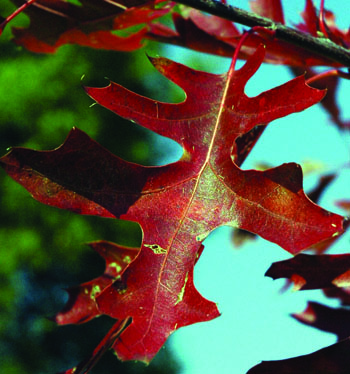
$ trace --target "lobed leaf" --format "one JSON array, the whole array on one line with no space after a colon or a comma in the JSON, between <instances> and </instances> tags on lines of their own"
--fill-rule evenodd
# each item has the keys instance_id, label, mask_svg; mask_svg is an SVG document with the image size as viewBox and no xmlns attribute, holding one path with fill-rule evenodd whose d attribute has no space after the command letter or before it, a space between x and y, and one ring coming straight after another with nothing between
<instances>
[{"instance_id":1,"label":"lobed leaf","mask_svg":"<svg viewBox=\"0 0 350 374\"><path fill-rule=\"evenodd\" d=\"M261 46L240 70L235 71L233 63L227 74L217 75L197 71L164 58L150 59L157 70L182 88L186 94L185 102L177 104L164 103L138 95L114 83L104 88L86 88L87 93L97 102L121 116L162 135L177 141L183 148L182 158L177 162L163 166L147 167L128 162L112 154L79 130L74 128L62 146L53 151L35 151L16 147L1 159L1 163L10 176L27 188L39 200L62 208L76 210L76 204L84 212L103 216L107 215L138 222L143 230L142 246L135 259L118 273L113 273L114 282L104 283L105 275L89 284L87 305L82 299L85 288L79 288L76 297L59 318L80 322L102 313L119 320L133 320L113 346L121 360L137 359L149 362L159 350L169 335L180 327L216 318L219 314L216 304L204 298L196 289L193 282L193 268L203 249L202 242L217 226L227 225L250 231L278 244L288 251L295 254L307 247L341 232L343 218L322 209L308 199L302 189L302 175L300 166L292 163L263 171L241 170L234 161L240 160L240 149L235 141L260 125L265 126L273 120L294 112L303 110L321 100L325 92L306 86L303 75L252 98L245 96L245 86L264 60L265 48ZM93 295L92 290L97 284L102 291ZM52 184L60 186L52 191L46 188ZM81 311L80 302L83 308L91 307L93 311Z\"/></svg>"}]
</instances>

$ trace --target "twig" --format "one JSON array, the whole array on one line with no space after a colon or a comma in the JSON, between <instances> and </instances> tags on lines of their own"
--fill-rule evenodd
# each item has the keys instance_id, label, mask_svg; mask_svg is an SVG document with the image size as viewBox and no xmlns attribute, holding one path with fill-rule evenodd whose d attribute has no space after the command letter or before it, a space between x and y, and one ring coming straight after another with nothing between
<instances>
[{"instance_id":1,"label":"twig","mask_svg":"<svg viewBox=\"0 0 350 374\"><path fill-rule=\"evenodd\" d=\"M350 50L336 44L329 39L321 38L317 38L300 31L273 21L272 20L258 15L220 2L216 0L177 0L177 2L222 18L250 27L261 26L274 31L276 38L317 54L328 59L350 68Z\"/></svg>"},{"instance_id":2,"label":"twig","mask_svg":"<svg viewBox=\"0 0 350 374\"><path fill-rule=\"evenodd\" d=\"M18 15L29 6L33 4L36 0L28 0L28 1L18 8L10 15L4 19L3 20L0 25L0 36L3 31L6 25L14 18Z\"/></svg>"}]
</instances>

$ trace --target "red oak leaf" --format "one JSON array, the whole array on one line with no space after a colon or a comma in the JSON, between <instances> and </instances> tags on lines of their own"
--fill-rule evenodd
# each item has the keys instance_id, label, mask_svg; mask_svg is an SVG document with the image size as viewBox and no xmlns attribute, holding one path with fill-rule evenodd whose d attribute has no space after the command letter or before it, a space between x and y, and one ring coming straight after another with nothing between
<instances>
[{"instance_id":1,"label":"red oak leaf","mask_svg":"<svg viewBox=\"0 0 350 374\"><path fill-rule=\"evenodd\" d=\"M140 223L143 233L142 246L136 258L123 270L115 281L94 297L99 311L121 321L131 317L132 321L113 346L120 358L124 360L137 359L149 363L171 333L182 326L213 319L219 315L216 305L199 294L193 283L193 268L203 248L202 242L217 226L228 225L250 231L278 244L293 254L342 231L342 217L328 212L311 202L303 192L301 167L292 163L264 171L242 170L235 164L239 151L235 140L259 125L264 125L277 118L305 109L322 99L325 92L306 86L303 75L252 98L246 96L244 90L247 82L260 66L264 58L265 48L261 46L240 70L234 71L234 62L227 74L217 75L197 71L164 58L150 59L154 66L164 75L182 88L187 95L184 102L177 104L163 103L140 96L114 83L104 88L86 88L87 92L95 101L118 114L179 143L183 148L183 157L175 163L156 167L147 167L125 161L113 155L79 130L73 129L64 144L56 150L43 152L20 148L15 148L0 161L7 172L40 200L55 206L104 216L108 214ZM61 188L50 189L51 183Z\"/></svg>"},{"instance_id":2,"label":"red oak leaf","mask_svg":"<svg viewBox=\"0 0 350 374\"><path fill-rule=\"evenodd\" d=\"M30 26L26 28L12 28L15 37L14 42L34 52L47 53L53 53L61 46L65 44L76 44L93 48L123 51L131 51L142 47L142 42L149 28L145 27L137 31L133 31L129 36L119 36L112 32L142 24L147 24L154 19L160 17L169 12L171 5L164 2L162 7L158 9L158 1L136 0L123 0L118 2L94 0L80 0L81 6L62 0L37 0L23 11L30 17ZM23 5L23 0L12 0L18 5Z\"/></svg>"},{"instance_id":3,"label":"red oak leaf","mask_svg":"<svg viewBox=\"0 0 350 374\"><path fill-rule=\"evenodd\" d=\"M320 289L332 287L350 287L350 254L332 255L312 255L300 254L293 258L286 260L273 263L266 273L265 275L274 279L283 278L287 278L296 283L296 288L301 290L316 289Z\"/></svg>"},{"instance_id":4,"label":"red oak leaf","mask_svg":"<svg viewBox=\"0 0 350 374\"><path fill-rule=\"evenodd\" d=\"M300 322L306 325L311 326L324 331L336 334L339 340L344 339L350 336L350 310L343 308L331 308L327 306L320 304L316 302L308 302L307 308L301 313L291 315Z\"/></svg>"},{"instance_id":5,"label":"red oak leaf","mask_svg":"<svg viewBox=\"0 0 350 374\"><path fill-rule=\"evenodd\" d=\"M249 370L246 374L271 374L275 373L282 374L309 374L313 373L326 374L345 374L349 373L350 361L350 357L349 353L350 347L350 340L349 338L340 342L307 355L278 361L269 361L263 362Z\"/></svg>"}]
</instances>

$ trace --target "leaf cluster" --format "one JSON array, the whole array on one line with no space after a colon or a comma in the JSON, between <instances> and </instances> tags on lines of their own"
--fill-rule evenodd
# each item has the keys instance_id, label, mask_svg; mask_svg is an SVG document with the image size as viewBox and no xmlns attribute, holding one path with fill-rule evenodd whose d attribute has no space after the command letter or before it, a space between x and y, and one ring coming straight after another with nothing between
<instances>
[{"instance_id":1,"label":"leaf cluster","mask_svg":"<svg viewBox=\"0 0 350 374\"><path fill-rule=\"evenodd\" d=\"M59 324L81 324L101 316L101 327L108 315L114 322L109 331L87 359L65 373L87 373L110 347L122 361L137 360L149 363L159 351L169 336L180 327L216 318L220 314L216 304L202 296L194 286L193 270L204 248L202 242L217 227L224 225L260 236L278 245L296 257L272 265L265 275L275 278L287 278L298 289L323 289L326 295L348 305L349 269L347 255L324 255L348 226L348 219L315 205L321 194L341 171L325 176L308 197L303 190L303 178L300 165L291 163L264 170L242 170L241 166L270 122L289 114L304 110L320 102L340 132L349 131L349 125L342 117L336 99L339 79L348 77L350 39L349 33L337 28L333 13L324 8L324 0L318 12L311 0L307 0L300 25L286 26L281 1L259 0L251 2L252 14L216 1L185 0L180 4L164 1L82 1L12 0L18 8L0 26L6 39L7 24L19 13L28 15L29 24L12 27L14 43L32 52L54 54L45 59L8 46L8 56L21 57L21 80L16 79L14 62L4 61L1 80L7 83L4 117L6 141L27 146L14 148L0 160L7 174L27 189L35 199L45 204L83 215L102 217L104 222L67 214L67 232L74 232L77 239L90 240L92 225L95 233L101 233L105 240L91 242L90 247L102 257L105 263L92 281L78 280L81 284L68 289L68 302L54 320ZM186 98L174 104L145 90L140 80L152 73L150 68L140 68L138 51L146 41L158 42L186 47L191 50L233 58L228 73L218 75L196 70L162 57L148 58L156 70L183 90ZM54 283L57 278L48 265L55 257L41 249L53 245L66 245L64 227L54 236L47 234L57 219L44 209L22 224L28 240L17 248L2 271L8 282L18 265L23 268L25 260L41 247L30 271L43 274ZM309 355L287 360L263 363L251 369L248 373L271 373L312 372L345 373L349 369L346 357L349 342L345 340ZM103 88L85 87L85 91L95 102L121 117L117 129L97 127L98 122L116 121L102 110L85 112L86 101L76 101L74 109L66 93L82 70L98 79L99 71L113 75L114 61L122 70L119 84L111 82ZM263 62L288 66L297 77L286 83L253 97L246 96L245 87ZM303 313L295 316L300 322L337 334L340 340L346 338L343 327L329 321L347 320L347 309L335 310L311 302ZM181 145L182 156L178 161L160 166L151 166L156 158L148 141L155 139L155 133ZM9 247L18 221L13 218L25 198L20 197L15 206L6 205L7 195L24 196L15 188L9 187L4 197L4 217L8 221L1 235ZM64 251L58 259L77 269L84 260L80 251L68 255ZM73 127L61 146L51 151L36 151L29 148L55 148L65 129ZM103 147L76 126L76 122L108 148ZM112 235L122 237L125 230L130 237L113 244ZM43 227L43 235L37 235L32 220ZM319 74L315 66L321 65L331 69ZM251 27L248 33L237 26L237 22ZM39 134L44 132L49 140L43 145ZM237 71L236 59L247 60ZM36 128L28 128L27 112ZM339 205L346 209L348 201L339 201ZM128 76L138 76L139 82L129 80ZM3 316L8 318L12 309L7 308ZM100 50L92 55L86 47ZM40 75L34 65L41 63ZM314 254L298 254L306 249ZM70 91L70 97L79 95ZM14 294L2 298L15 298ZM125 142L132 135L134 140Z\"/></svg>"}]
</instances>

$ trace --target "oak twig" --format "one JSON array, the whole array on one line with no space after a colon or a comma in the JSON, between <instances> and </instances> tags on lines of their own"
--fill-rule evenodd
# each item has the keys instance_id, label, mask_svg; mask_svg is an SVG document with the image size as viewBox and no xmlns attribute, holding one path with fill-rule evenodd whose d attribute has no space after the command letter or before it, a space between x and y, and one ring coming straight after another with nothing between
<instances>
[{"instance_id":1,"label":"oak twig","mask_svg":"<svg viewBox=\"0 0 350 374\"><path fill-rule=\"evenodd\" d=\"M177 2L188 6L220 17L249 27L260 26L273 30L277 39L281 40L318 54L344 66L350 68L350 50L336 44L330 40L325 38L317 38L298 30L273 21L272 20L230 5L222 3L216 0L177 0Z\"/></svg>"}]
</instances>

